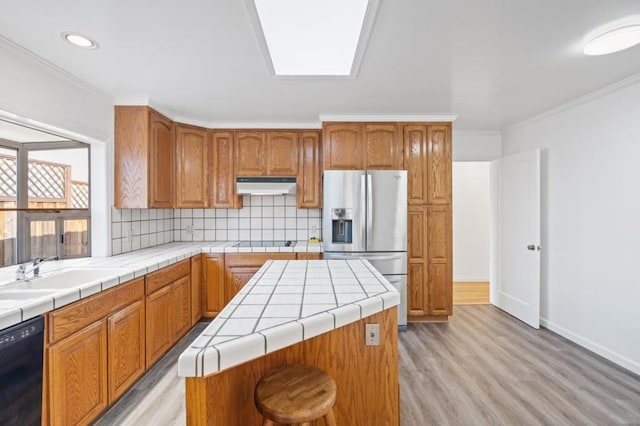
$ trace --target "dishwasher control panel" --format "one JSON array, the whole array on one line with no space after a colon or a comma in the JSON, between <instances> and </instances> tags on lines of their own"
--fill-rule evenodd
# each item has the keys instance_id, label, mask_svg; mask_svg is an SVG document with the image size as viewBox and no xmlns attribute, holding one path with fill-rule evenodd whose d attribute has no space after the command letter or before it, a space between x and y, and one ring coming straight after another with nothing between
<instances>
[{"instance_id":1,"label":"dishwasher control panel","mask_svg":"<svg viewBox=\"0 0 640 426\"><path fill-rule=\"evenodd\" d=\"M43 332L43 322L41 318L35 318L0 331L0 349L22 340Z\"/></svg>"}]
</instances>

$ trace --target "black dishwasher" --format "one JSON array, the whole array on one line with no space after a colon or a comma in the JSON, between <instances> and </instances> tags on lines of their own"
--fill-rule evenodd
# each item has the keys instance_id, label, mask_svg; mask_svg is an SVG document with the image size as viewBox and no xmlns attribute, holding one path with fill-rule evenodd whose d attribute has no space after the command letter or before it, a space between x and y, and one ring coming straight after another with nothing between
<instances>
[{"instance_id":1,"label":"black dishwasher","mask_svg":"<svg viewBox=\"0 0 640 426\"><path fill-rule=\"evenodd\" d=\"M0 331L0 425L18 425L41 425L42 401L43 353L44 322L41 316Z\"/></svg>"}]
</instances>

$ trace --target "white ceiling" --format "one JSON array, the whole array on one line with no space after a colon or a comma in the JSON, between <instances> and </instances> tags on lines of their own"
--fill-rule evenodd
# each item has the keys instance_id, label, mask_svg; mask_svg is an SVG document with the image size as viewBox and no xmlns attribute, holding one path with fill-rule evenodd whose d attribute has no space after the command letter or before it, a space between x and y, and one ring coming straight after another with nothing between
<instances>
[{"instance_id":1,"label":"white ceiling","mask_svg":"<svg viewBox=\"0 0 640 426\"><path fill-rule=\"evenodd\" d=\"M316 78L274 78L268 70L243 0L109 0L23 0L3 3L0 19L0 34L121 101L147 98L180 116L204 122L317 122L320 114L381 115L457 114L456 128L468 130L497 130L640 72L640 46L608 56L588 57L582 54L583 39L594 27L630 15L640 15L640 0L382 0L356 79ZM99 50L85 51L61 41L60 32L75 31L94 37L100 44Z\"/></svg>"}]
</instances>

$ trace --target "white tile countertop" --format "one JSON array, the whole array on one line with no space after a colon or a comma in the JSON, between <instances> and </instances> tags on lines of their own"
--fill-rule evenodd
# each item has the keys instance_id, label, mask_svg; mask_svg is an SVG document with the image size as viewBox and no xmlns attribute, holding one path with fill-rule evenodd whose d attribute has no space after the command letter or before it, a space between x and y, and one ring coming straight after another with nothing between
<instances>
[{"instance_id":1,"label":"white tile countertop","mask_svg":"<svg viewBox=\"0 0 640 426\"><path fill-rule=\"evenodd\" d=\"M81 258L47 262L40 265L41 278L32 279L26 282L15 283L17 265L0 268L0 330L108 289L130 280L144 275L200 253L302 252L322 252L322 244L303 241L297 241L295 246L267 248L255 247L233 247L238 241L218 242L174 242L117 256ZM56 283L54 277L59 274L61 278L67 274L63 280L74 278L72 286Z\"/></svg>"},{"instance_id":2,"label":"white tile countertop","mask_svg":"<svg viewBox=\"0 0 640 426\"><path fill-rule=\"evenodd\" d=\"M327 332L400 304L400 294L367 260L352 260L272 260L267 262L181 355L179 359L179 375L183 377L202 377L234 366Z\"/></svg>"}]
</instances>

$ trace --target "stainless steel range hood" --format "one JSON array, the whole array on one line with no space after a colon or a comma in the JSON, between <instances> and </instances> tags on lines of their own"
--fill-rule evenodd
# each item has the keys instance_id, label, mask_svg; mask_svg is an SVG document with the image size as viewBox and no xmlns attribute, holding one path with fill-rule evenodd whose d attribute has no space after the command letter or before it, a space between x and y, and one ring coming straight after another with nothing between
<instances>
[{"instance_id":1,"label":"stainless steel range hood","mask_svg":"<svg viewBox=\"0 0 640 426\"><path fill-rule=\"evenodd\" d=\"M266 195L277 195L296 194L296 177L236 177L236 190L237 194Z\"/></svg>"}]
</instances>

